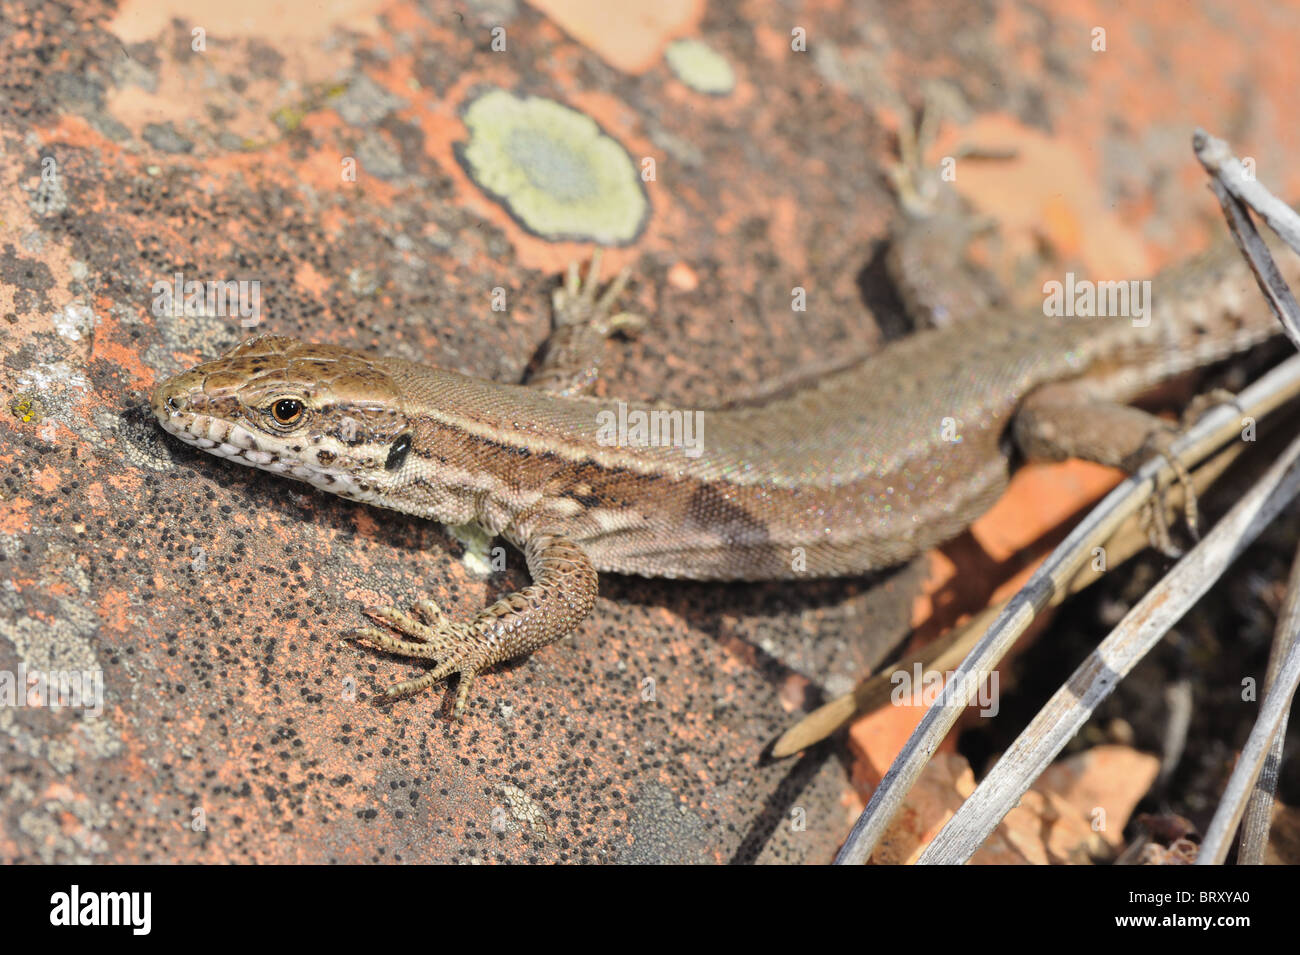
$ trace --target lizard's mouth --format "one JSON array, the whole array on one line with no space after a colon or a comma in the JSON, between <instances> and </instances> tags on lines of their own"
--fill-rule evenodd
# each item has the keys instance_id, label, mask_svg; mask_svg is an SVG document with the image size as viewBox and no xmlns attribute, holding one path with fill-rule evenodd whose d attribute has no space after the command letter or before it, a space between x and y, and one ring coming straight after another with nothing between
<instances>
[{"instance_id":1,"label":"lizard's mouth","mask_svg":"<svg viewBox=\"0 0 1300 955\"><path fill-rule=\"evenodd\" d=\"M264 447L253 433L237 424L213 416L192 412L179 411L159 414L156 406L155 413L163 429L188 444L220 457L272 471L300 476L295 470L295 463ZM297 464L297 469L306 473L309 469Z\"/></svg>"}]
</instances>

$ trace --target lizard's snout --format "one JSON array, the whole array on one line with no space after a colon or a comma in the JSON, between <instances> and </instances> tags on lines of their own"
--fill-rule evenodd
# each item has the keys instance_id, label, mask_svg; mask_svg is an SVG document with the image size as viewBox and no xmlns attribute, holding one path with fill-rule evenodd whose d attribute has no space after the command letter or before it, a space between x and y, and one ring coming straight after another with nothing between
<instances>
[{"instance_id":1,"label":"lizard's snout","mask_svg":"<svg viewBox=\"0 0 1300 955\"><path fill-rule=\"evenodd\" d=\"M151 407L158 420L165 424L187 413L195 411L196 406L195 395L201 391L202 377L191 370L174 376L158 384L151 395Z\"/></svg>"},{"instance_id":2,"label":"lizard's snout","mask_svg":"<svg viewBox=\"0 0 1300 955\"><path fill-rule=\"evenodd\" d=\"M185 376L176 376L164 381L155 387L151 399L151 406L155 414L160 418L183 411L188 403L187 396L188 389L183 388L178 379Z\"/></svg>"}]
</instances>

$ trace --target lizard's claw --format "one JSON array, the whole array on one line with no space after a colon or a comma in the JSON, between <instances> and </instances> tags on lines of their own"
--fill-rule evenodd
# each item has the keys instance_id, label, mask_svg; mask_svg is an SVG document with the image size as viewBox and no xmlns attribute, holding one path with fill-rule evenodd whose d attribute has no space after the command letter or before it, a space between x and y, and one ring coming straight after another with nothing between
<instances>
[{"instance_id":1,"label":"lizard's claw","mask_svg":"<svg viewBox=\"0 0 1300 955\"><path fill-rule=\"evenodd\" d=\"M475 677L488 663L486 648L481 642L479 629L472 624L457 623L447 618L435 602L423 599L412 606L423 621L394 607L377 607L364 610L365 615L399 634L414 639L401 639L384 630L373 627L360 628L352 634L353 638L399 656L438 661L437 665L421 676L390 687L382 693L383 700L391 700L418 692L454 674L461 676L451 714L456 718L460 717L467 703L469 691Z\"/></svg>"}]
</instances>

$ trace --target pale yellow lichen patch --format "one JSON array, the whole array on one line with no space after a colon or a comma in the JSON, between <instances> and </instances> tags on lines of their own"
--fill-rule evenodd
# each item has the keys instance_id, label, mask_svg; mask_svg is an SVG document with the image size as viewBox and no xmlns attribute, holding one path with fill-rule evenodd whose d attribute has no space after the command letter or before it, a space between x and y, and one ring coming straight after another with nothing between
<instances>
[{"instance_id":1,"label":"pale yellow lichen patch","mask_svg":"<svg viewBox=\"0 0 1300 955\"><path fill-rule=\"evenodd\" d=\"M557 102L536 96L519 97L502 90L492 90L476 98L464 111L463 120L470 133L470 140L457 146L456 155L472 180L496 200L527 230L549 240L595 241L607 245L627 245L639 235L648 213L648 199L632 159L619 143L603 132L591 117Z\"/></svg>"},{"instance_id":2,"label":"pale yellow lichen patch","mask_svg":"<svg viewBox=\"0 0 1300 955\"><path fill-rule=\"evenodd\" d=\"M735 88L735 75L729 62L718 52L699 39L683 39L674 42L666 48L665 57L674 74L685 84L698 92L714 95L727 95Z\"/></svg>"}]
</instances>

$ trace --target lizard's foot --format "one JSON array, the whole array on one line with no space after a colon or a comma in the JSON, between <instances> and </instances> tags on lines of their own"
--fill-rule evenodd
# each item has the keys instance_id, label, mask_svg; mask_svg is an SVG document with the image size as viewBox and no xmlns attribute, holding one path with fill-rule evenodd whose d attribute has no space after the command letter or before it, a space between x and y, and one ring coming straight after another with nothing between
<instances>
[{"instance_id":1,"label":"lizard's foot","mask_svg":"<svg viewBox=\"0 0 1300 955\"><path fill-rule=\"evenodd\" d=\"M893 226L885 260L886 272L912 320L921 328L941 328L976 317L1008 299L993 271L971 258L971 245L979 240L988 239L996 251L998 225L993 217L977 215L953 188L946 167L926 167L925 154L936 138L938 124L943 115L960 111L927 85L925 102L917 119L904 101L897 103L902 119L898 133L899 161L886 170L886 177L905 216ZM944 164L961 157L1004 158L1007 154L963 147Z\"/></svg>"},{"instance_id":2,"label":"lizard's foot","mask_svg":"<svg viewBox=\"0 0 1300 955\"><path fill-rule=\"evenodd\" d=\"M602 252L598 247L592 255L585 280L580 277L579 266L576 261L570 262L563 284L552 292L553 319L557 328L576 325L588 325L605 337L620 331L630 333L640 330L645 324L644 317L628 312L612 313L614 304L625 289L632 271L626 266L607 284L603 293L599 292Z\"/></svg>"},{"instance_id":3,"label":"lizard's foot","mask_svg":"<svg viewBox=\"0 0 1300 955\"><path fill-rule=\"evenodd\" d=\"M553 533L537 532L528 537L523 550L533 585L503 596L466 622L450 621L433 601L417 601L412 615L394 607L371 608L364 613L387 629L366 626L350 636L399 656L434 661L433 667L422 675L389 688L382 696L388 700L418 692L455 673L460 676L451 716L458 719L465 710L473 680L487 667L539 649L571 632L590 612L597 594L597 575L584 551L569 539Z\"/></svg>"},{"instance_id":4,"label":"lizard's foot","mask_svg":"<svg viewBox=\"0 0 1300 955\"><path fill-rule=\"evenodd\" d=\"M628 312L614 312L614 306L630 278L630 269L624 268L601 292L599 280L601 254L599 248L593 254L585 280L581 278L577 263L571 263L564 281L552 294L554 328L524 382L529 386L555 395L571 396L591 393L596 383L607 337L617 333L634 334L646 325L644 317Z\"/></svg>"},{"instance_id":5,"label":"lizard's foot","mask_svg":"<svg viewBox=\"0 0 1300 955\"><path fill-rule=\"evenodd\" d=\"M1154 491L1143 503L1139 515L1140 526L1146 530L1149 545L1169 559L1178 559L1184 554L1183 549L1174 543L1166 513L1167 506L1165 500L1167 489ZM1174 456L1161 452L1174 471L1176 482L1184 489L1184 518L1194 541L1197 537L1197 508L1194 486L1184 465Z\"/></svg>"},{"instance_id":6,"label":"lizard's foot","mask_svg":"<svg viewBox=\"0 0 1300 955\"><path fill-rule=\"evenodd\" d=\"M1245 415L1245 411L1237 395L1233 392L1224 388L1214 388L1208 391L1194 395L1180 419L1184 430L1194 424L1202 417L1214 408L1222 404L1232 405L1240 414Z\"/></svg>"},{"instance_id":7,"label":"lizard's foot","mask_svg":"<svg viewBox=\"0 0 1300 955\"><path fill-rule=\"evenodd\" d=\"M1212 392L1207 398L1194 401L1180 428L1144 410L1096 398L1087 386L1076 382L1060 382L1037 388L1024 398L1011 426L1016 444L1028 460L1063 460L1073 456L1135 473L1156 454L1165 458L1174 474L1174 481L1184 490L1183 517L1193 541L1198 537L1198 503L1194 483L1187 468L1173 451L1175 441L1194 417L1198 417L1212 404L1229 403L1241 407L1229 392ZM1167 499L1168 485L1155 490L1144 504L1141 518L1153 547L1172 559L1182 555L1171 539Z\"/></svg>"},{"instance_id":8,"label":"lizard's foot","mask_svg":"<svg viewBox=\"0 0 1300 955\"><path fill-rule=\"evenodd\" d=\"M460 675L452 711L453 718L459 718L465 709L470 689L477 674L489 664L489 654L481 630L473 624L457 623L446 618L436 603L423 599L412 608L421 620L394 607L371 608L364 611L367 616L407 639L400 639L377 627L361 628L353 633L352 637L399 656L438 661L434 667L421 676L392 686L383 692L383 699L387 701L416 693L454 674Z\"/></svg>"},{"instance_id":9,"label":"lizard's foot","mask_svg":"<svg viewBox=\"0 0 1300 955\"><path fill-rule=\"evenodd\" d=\"M1227 389L1217 388L1194 397L1183 414L1179 428L1152 432L1139 459L1158 454L1167 461L1174 473L1175 481L1184 491L1183 520L1194 542L1199 539L1199 511L1195 485L1187 468L1170 450L1173 440L1212 409L1222 404L1229 404L1244 412L1236 395ZM1182 550L1174 545L1171 540L1162 492L1156 492L1143 506L1142 521L1147 528L1151 544L1169 558L1182 557ZM1135 470L1139 461L1135 460L1129 468Z\"/></svg>"}]
</instances>

